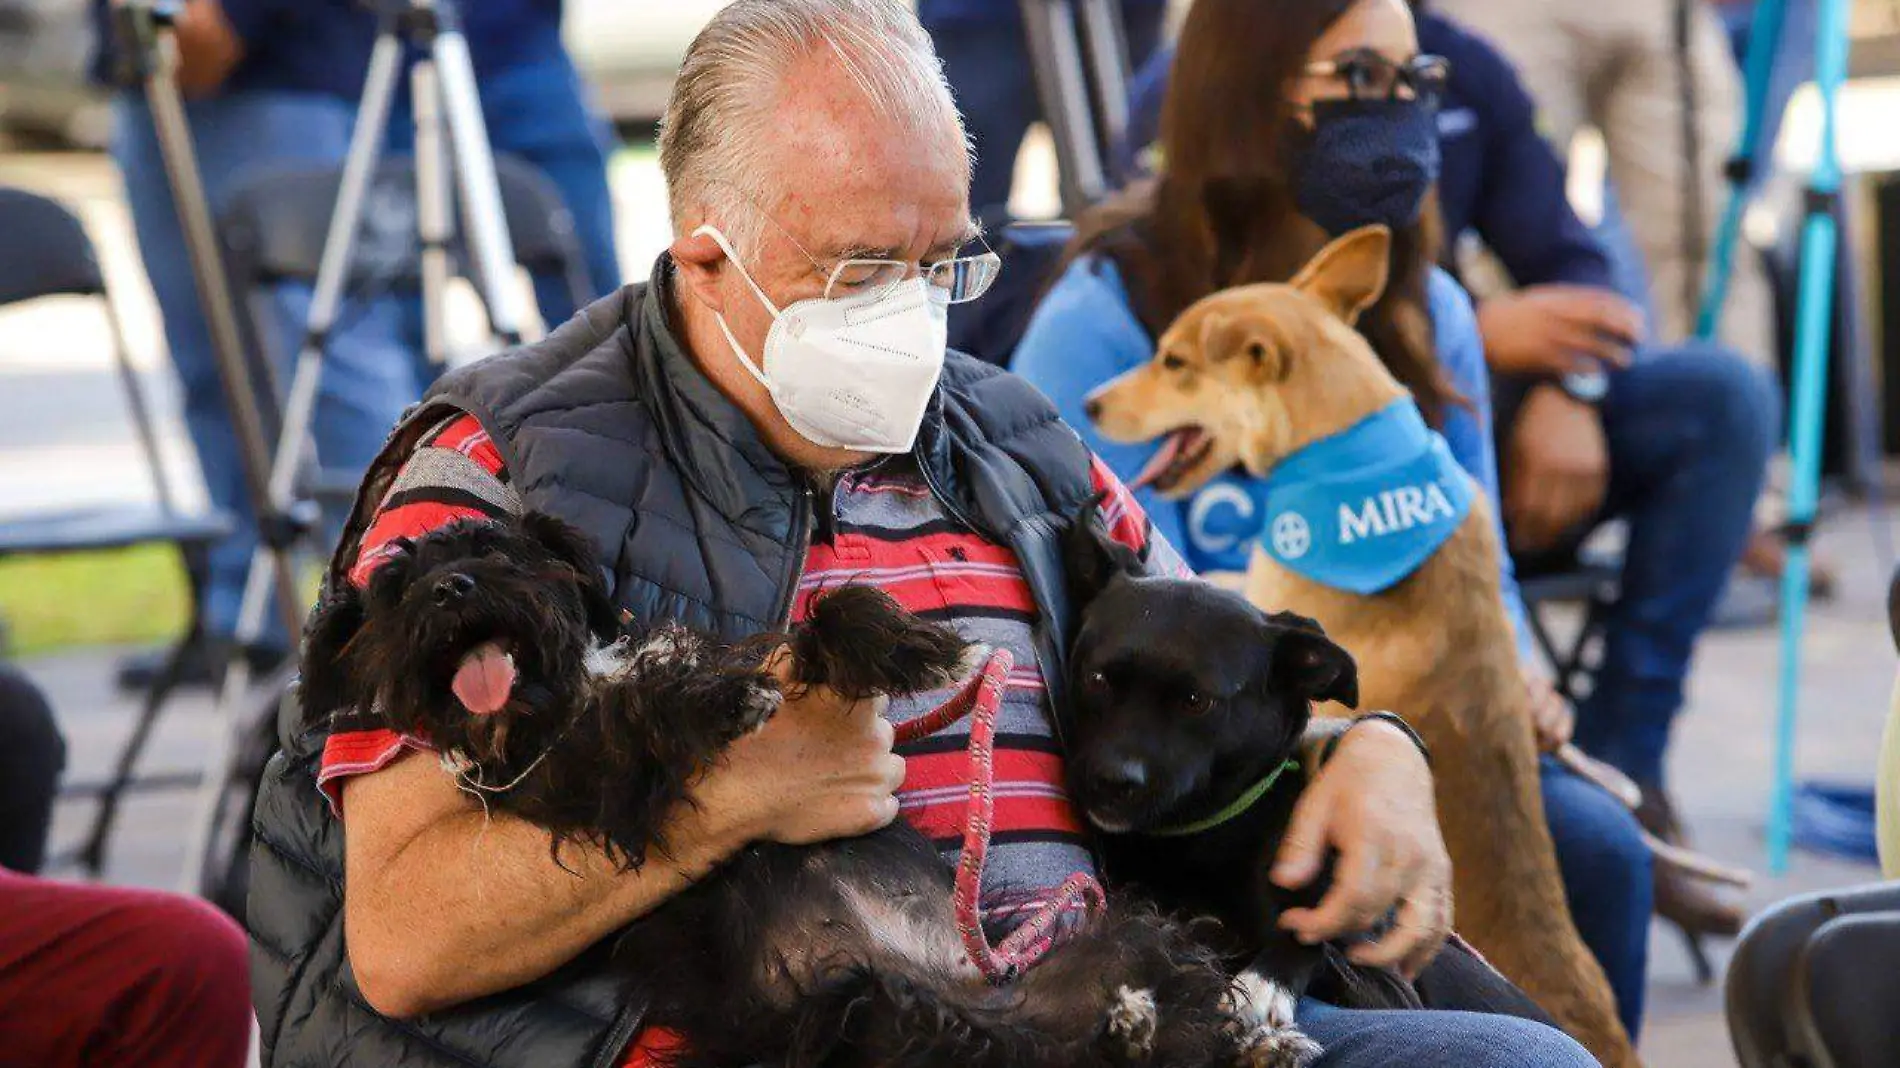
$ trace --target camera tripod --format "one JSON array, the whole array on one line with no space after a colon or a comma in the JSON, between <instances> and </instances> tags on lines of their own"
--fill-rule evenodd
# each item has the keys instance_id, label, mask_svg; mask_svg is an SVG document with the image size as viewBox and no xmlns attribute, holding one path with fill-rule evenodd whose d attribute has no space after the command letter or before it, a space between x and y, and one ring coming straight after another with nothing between
<instances>
[{"instance_id":1,"label":"camera tripod","mask_svg":"<svg viewBox=\"0 0 1900 1068\"><path fill-rule=\"evenodd\" d=\"M175 0L134 0L118 9L119 32L148 96L204 303L258 521L259 542L247 572L237 624L216 705L217 730L193 819L180 888L197 893L212 883L210 864L230 835L232 794L250 786L232 774L245 727L240 707L253 682L243 651L260 640L274 607L291 636L301 625L294 550L312 544L321 526L318 507L303 491L317 460L311 433L328 343L340 312L370 188L380 158L408 48L417 54L408 68L415 129L415 194L425 353L438 366L449 362L446 298L452 267L457 205L466 233L467 263L493 333L504 346L520 343L524 299L512 283L513 250L471 60L450 0L359 0L378 16L378 30L318 267L312 298L273 450L267 442L244 354L235 305L198 171L176 78Z\"/></svg>"}]
</instances>

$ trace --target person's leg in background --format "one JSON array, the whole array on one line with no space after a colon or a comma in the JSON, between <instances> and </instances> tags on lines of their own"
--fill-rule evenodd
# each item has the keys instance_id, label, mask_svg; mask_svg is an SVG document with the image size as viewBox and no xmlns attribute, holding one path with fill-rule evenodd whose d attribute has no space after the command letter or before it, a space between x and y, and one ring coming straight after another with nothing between
<instances>
[{"instance_id":1,"label":"person's leg in background","mask_svg":"<svg viewBox=\"0 0 1900 1068\"><path fill-rule=\"evenodd\" d=\"M1572 918L1582 939L1602 966L1614 992L1622 1022L1633 1039L1639 1037L1643 1018L1650 918L1653 910L1651 857L1633 817L1617 798L1544 758L1541 768L1544 804L1562 874Z\"/></svg>"},{"instance_id":2,"label":"person's leg in background","mask_svg":"<svg viewBox=\"0 0 1900 1068\"><path fill-rule=\"evenodd\" d=\"M235 632L244 581L257 538L237 443L149 110L138 94L122 93L115 102L112 153L122 173L140 252L162 314L168 351L180 382L186 426L197 453L211 502L237 518L238 532L212 548L202 610L208 634L225 639ZM340 162L345 153L354 110L351 103L322 95L245 93L190 103L186 109L213 214L251 168L271 164ZM262 644L282 651L290 644L273 611ZM294 298L277 316L286 324L302 325ZM326 373L325 390L343 379ZM295 329L284 327L294 337L283 349L294 351Z\"/></svg>"},{"instance_id":3,"label":"person's leg in background","mask_svg":"<svg viewBox=\"0 0 1900 1068\"><path fill-rule=\"evenodd\" d=\"M1633 367L1615 376L1602 413L1611 464L1605 512L1626 519L1630 528L1618 599L1608 615L1603 659L1590 693L1578 710L1576 741L1582 748L1626 772L1645 792L1638 819L1658 837L1681 844L1686 840L1666 788L1666 758L1671 728L1684 700L1684 686L1694 650L1749 536L1769 454L1777 440L1778 396L1765 373L1732 354L1707 345L1641 353ZM1735 935L1746 916L1738 904L1677 869L1655 869L1655 911L1691 937Z\"/></svg>"},{"instance_id":4,"label":"person's leg in background","mask_svg":"<svg viewBox=\"0 0 1900 1068\"><path fill-rule=\"evenodd\" d=\"M589 103L589 92L556 34L546 46L505 71L484 74L481 85L483 111L493 151L531 161L553 182L572 216L591 288L585 299L592 300L618 289L623 281L614 232L614 210L607 169L618 142L610 126ZM565 278L539 277L534 280L538 305L548 329L558 326L578 310Z\"/></svg>"},{"instance_id":5,"label":"person's leg in background","mask_svg":"<svg viewBox=\"0 0 1900 1068\"><path fill-rule=\"evenodd\" d=\"M244 931L210 904L199 899L144 890L56 882L0 871L0 1057L0 1061L49 1068L78 1068L95 1065L137 1065L146 1068L243 1068L249 1049L252 1014L248 974L248 945Z\"/></svg>"},{"instance_id":6,"label":"person's leg in background","mask_svg":"<svg viewBox=\"0 0 1900 1068\"><path fill-rule=\"evenodd\" d=\"M41 692L16 670L0 663L0 867L24 874L35 874L43 864L53 808L67 751L52 711Z\"/></svg>"},{"instance_id":7,"label":"person's leg in background","mask_svg":"<svg viewBox=\"0 0 1900 1068\"><path fill-rule=\"evenodd\" d=\"M1300 1003L1297 1019L1302 1029L1322 1047L1322 1054L1307 1068L1595 1068L1598 1062L1570 1038L1551 1027L1513 1017L1445 1011L1359 1011L1334 1008L1308 999Z\"/></svg>"},{"instance_id":8,"label":"person's leg in background","mask_svg":"<svg viewBox=\"0 0 1900 1068\"><path fill-rule=\"evenodd\" d=\"M1765 374L1713 345L1642 352L1632 367L1614 376L1602 413L1612 470L1604 510L1628 520L1630 531L1619 598L1607 621L1605 654L1593 691L1579 710L1577 740L1587 751L1621 769L1646 790L1662 786L1669 729L1681 704L1694 646L1748 535L1753 507L1777 433L1779 400Z\"/></svg>"}]
</instances>

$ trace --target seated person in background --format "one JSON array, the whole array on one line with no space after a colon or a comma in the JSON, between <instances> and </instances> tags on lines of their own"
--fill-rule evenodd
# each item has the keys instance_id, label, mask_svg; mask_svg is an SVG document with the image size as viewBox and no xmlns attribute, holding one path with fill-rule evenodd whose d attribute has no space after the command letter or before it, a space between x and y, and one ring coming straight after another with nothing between
<instances>
[{"instance_id":1,"label":"seated person in background","mask_svg":"<svg viewBox=\"0 0 1900 1068\"><path fill-rule=\"evenodd\" d=\"M1564 566L1585 536L1607 519L1622 518L1630 526L1619 599L1608 621L1607 645L1593 690L1576 715L1576 742L1588 752L1620 768L1644 789L1643 824L1665 839L1681 841L1681 831L1665 791L1665 753L1696 643L1743 549L1775 436L1777 395L1764 374L1725 349L1696 343L1667 348L1644 345L1642 315L1614 290L1606 254L1566 201L1564 167L1535 128L1534 108L1507 62L1481 39L1428 12L1417 17L1420 48L1448 60L1450 74L1437 120L1443 161L1437 196L1449 245L1468 231L1483 238L1521 288L1479 303L1476 319L1494 385L1502 511L1512 549L1525 569ZM1674 868L1658 867L1655 897L1658 912L1691 934L1734 935L1741 927L1743 910ZM1162 54L1136 82L1131 142L1153 137L1171 55Z\"/></svg>"},{"instance_id":2,"label":"seated person in background","mask_svg":"<svg viewBox=\"0 0 1900 1068\"><path fill-rule=\"evenodd\" d=\"M1043 390L1105 461L1126 479L1142 470L1158 445L1119 445L1099 437L1083 412L1083 400L1096 387L1152 358L1154 340L1181 310L1211 292L1246 283L1287 280L1330 236L1379 222L1396 231L1388 293L1361 318L1360 328L1485 492L1496 493L1484 353L1468 300L1456 282L1433 265L1435 221L1425 207L1438 165L1429 109L1443 77L1419 51L1403 0L1300 0L1263 9L1251 0L1197 0L1182 32L1180 74L1168 84L1157 177L1081 220L1076 257L1038 310L1014 356L1013 369ZM1649 857L1627 812L1611 797L1545 761L1545 802L1577 927L1606 970L1632 1037L1640 1025L1650 906ZM1230 473L1180 503L1139 494L1158 531L1181 546L1189 564L1204 573L1245 571L1251 547L1236 537L1239 475ZM1524 638L1523 613L1507 559L1503 577L1508 609L1517 617L1526 684L1538 695L1539 737L1551 749L1569 737L1568 714ZM1337 64L1356 56L1363 83ZM1374 166L1401 155L1405 166Z\"/></svg>"},{"instance_id":3,"label":"seated person in background","mask_svg":"<svg viewBox=\"0 0 1900 1068\"><path fill-rule=\"evenodd\" d=\"M241 928L205 901L154 891L58 882L32 877L41 859L64 748L45 697L19 672L0 664L0 799L0 990L0 1063L49 1068L85 1068L97 1065L136 1065L157 1068L241 1068L246 1064L251 1028L246 942Z\"/></svg>"},{"instance_id":4,"label":"seated person in background","mask_svg":"<svg viewBox=\"0 0 1900 1068\"><path fill-rule=\"evenodd\" d=\"M687 52L661 134L661 157L677 239L648 282L596 303L541 344L464 367L439 381L370 470L361 508L331 565L329 582L363 581L383 560L383 546L451 521L535 509L580 525L597 543L616 603L635 624L675 621L735 638L778 627L810 601L799 594L849 580L876 582L907 605L1020 657L1004 703L1006 788L988 869L1010 904L1094 865L1083 827L1061 787L1059 724L1067 711L1043 680L1063 667L1047 628L1067 604L1053 524L1098 490L1113 495L1116 537L1163 569L1180 566L1105 466L1091 457L1043 398L1016 378L944 349L944 304L977 296L991 275L970 212L965 134L927 36L897 0L739 0L721 9ZM809 842L862 834L899 816L926 822L963 811L968 762L894 757L890 722L921 714L923 701L845 702L818 688L786 700L764 727L734 745L664 832L671 849L624 873L600 850L577 845L551 857L548 833L468 796L419 743L353 717L310 726L262 786L252 892L263 1044L278 1063L490 1064L585 1065L640 1062L667 1039L641 1030L639 1008L594 947L754 841ZM1448 860L1433 818L1430 774L1413 743L1392 725L1371 721L1350 728L1306 794L1317 833L1283 860L1288 883L1310 881L1328 847L1340 851L1340 879L1316 911L1289 921L1312 939L1364 928L1398 906L1400 923L1373 948L1376 963L1423 966L1446 933ZM1409 1064L1420 1045L1447 1049L1445 1068L1568 1068L1589 1063L1576 1044L1537 1024L1437 1013L1419 1023L1306 1021L1335 1068ZM915 360L864 359L895 346ZM648 961L656 975L691 962ZM428 1014L425 1026L387 1019Z\"/></svg>"}]
</instances>

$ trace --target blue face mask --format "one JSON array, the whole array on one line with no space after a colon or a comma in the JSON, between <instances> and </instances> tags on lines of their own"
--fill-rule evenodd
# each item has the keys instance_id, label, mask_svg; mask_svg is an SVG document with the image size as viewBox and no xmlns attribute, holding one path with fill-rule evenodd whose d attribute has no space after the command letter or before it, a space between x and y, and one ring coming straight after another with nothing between
<instances>
[{"instance_id":1,"label":"blue face mask","mask_svg":"<svg viewBox=\"0 0 1900 1068\"><path fill-rule=\"evenodd\" d=\"M1311 138L1300 157L1295 176L1295 199L1301 213L1336 237L1366 225L1381 224L1398 231L1416 221L1428 191L1439 180L1440 158L1434 104L1420 99L1331 100L1314 102Z\"/></svg>"},{"instance_id":2,"label":"blue face mask","mask_svg":"<svg viewBox=\"0 0 1900 1068\"><path fill-rule=\"evenodd\" d=\"M1263 521L1251 532L1274 561L1314 582L1363 595L1379 593L1411 575L1451 536L1469 513L1476 486L1451 455L1444 438L1426 426L1415 404L1408 399L1394 403L1340 433L1315 442L1281 460L1264 480L1252 480L1247 490L1255 499L1250 513Z\"/></svg>"}]
</instances>

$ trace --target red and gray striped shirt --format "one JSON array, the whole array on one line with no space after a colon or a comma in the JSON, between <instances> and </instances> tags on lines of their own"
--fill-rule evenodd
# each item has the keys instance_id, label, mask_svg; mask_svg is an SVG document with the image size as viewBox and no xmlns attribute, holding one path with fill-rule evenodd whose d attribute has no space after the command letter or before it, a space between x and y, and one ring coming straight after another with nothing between
<instances>
[{"instance_id":1,"label":"red and gray striped shirt","mask_svg":"<svg viewBox=\"0 0 1900 1068\"><path fill-rule=\"evenodd\" d=\"M1056 742L1051 705L1032 641L1037 609L1014 552L959 524L932 494L908 457L895 457L839 478L832 493L830 518L818 522L792 609L793 622L805 616L814 595L849 583L875 584L912 612L954 627L967 640L1012 651L1016 661L996 727L993 842L984 874L987 917L1007 927L1009 914L1036 906L1044 892L1092 864L1081 823L1065 792L1062 755ZM457 519L505 517L522 509L498 450L472 416L451 418L422 441L392 484L364 537L351 580L362 585L398 538L414 538ZM908 771L899 795L901 815L954 858L961 843L970 769L966 723L900 749ZM383 768L408 750L428 748L423 740L399 736L370 722L339 721L326 746L318 781L340 813L341 779ZM1111 535L1138 551L1147 549L1154 567L1184 575L1188 571L1165 541L1151 541L1145 514L1106 466L1095 460L1090 474L1096 489L1109 492L1103 511ZM944 694L891 701L889 717L899 724L937 707Z\"/></svg>"}]
</instances>

